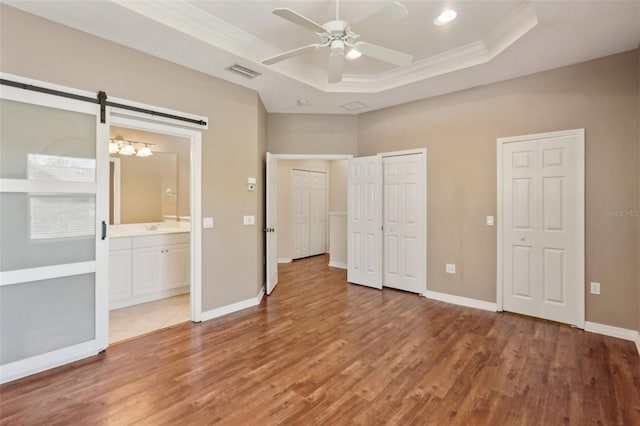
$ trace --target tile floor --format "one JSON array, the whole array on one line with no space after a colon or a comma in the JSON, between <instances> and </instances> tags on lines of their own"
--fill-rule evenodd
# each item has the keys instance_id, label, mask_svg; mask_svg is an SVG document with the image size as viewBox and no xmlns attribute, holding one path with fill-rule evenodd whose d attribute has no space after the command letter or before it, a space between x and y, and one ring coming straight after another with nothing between
<instances>
[{"instance_id":1,"label":"tile floor","mask_svg":"<svg viewBox=\"0 0 640 426\"><path fill-rule=\"evenodd\" d=\"M152 302L132 306L110 311L109 324L109 343L113 343L146 333L190 320L190 308L189 293Z\"/></svg>"}]
</instances>

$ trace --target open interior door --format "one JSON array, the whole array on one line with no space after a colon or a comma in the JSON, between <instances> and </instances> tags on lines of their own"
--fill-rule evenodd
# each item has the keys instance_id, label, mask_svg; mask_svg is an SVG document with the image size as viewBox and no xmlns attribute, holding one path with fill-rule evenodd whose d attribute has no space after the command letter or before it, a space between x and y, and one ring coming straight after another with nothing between
<instances>
[{"instance_id":1,"label":"open interior door","mask_svg":"<svg viewBox=\"0 0 640 426\"><path fill-rule=\"evenodd\" d=\"M381 158L376 156L349 159L348 173L348 261L347 278L349 282L380 289L382 288L382 217L381 200L382 196L381 185Z\"/></svg>"},{"instance_id":2,"label":"open interior door","mask_svg":"<svg viewBox=\"0 0 640 426\"><path fill-rule=\"evenodd\" d=\"M276 207L277 199L277 173L278 161L273 154L267 152L266 157L266 218L265 222L266 242L266 264L267 280L266 291L267 295L271 294L278 282L277 245L277 211Z\"/></svg>"}]
</instances>

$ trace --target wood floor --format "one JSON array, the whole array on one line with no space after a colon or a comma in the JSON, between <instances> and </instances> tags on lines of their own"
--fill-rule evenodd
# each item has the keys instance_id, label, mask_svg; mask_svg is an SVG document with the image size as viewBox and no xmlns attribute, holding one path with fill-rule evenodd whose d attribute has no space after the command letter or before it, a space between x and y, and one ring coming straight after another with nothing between
<instances>
[{"instance_id":1,"label":"wood floor","mask_svg":"<svg viewBox=\"0 0 640 426\"><path fill-rule=\"evenodd\" d=\"M640 360L633 343L589 333L545 321L454 306L390 289L379 291L345 283L345 271L327 267L326 255L281 265L279 287L259 306L201 324L183 324L114 346L99 356L0 387L0 424L163 425L227 424L232 425L351 425L355 424L424 425L562 425L640 425Z\"/></svg>"}]
</instances>

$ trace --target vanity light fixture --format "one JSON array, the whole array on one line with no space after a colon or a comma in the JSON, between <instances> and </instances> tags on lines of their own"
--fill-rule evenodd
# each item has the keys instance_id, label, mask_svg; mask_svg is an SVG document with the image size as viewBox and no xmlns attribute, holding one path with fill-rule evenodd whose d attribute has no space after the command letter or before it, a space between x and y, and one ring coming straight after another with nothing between
<instances>
[{"instance_id":1,"label":"vanity light fixture","mask_svg":"<svg viewBox=\"0 0 640 426\"><path fill-rule=\"evenodd\" d=\"M137 151L136 156L141 157L148 157L153 155L153 153L149 147L148 144L145 144L145 146Z\"/></svg>"},{"instance_id":2,"label":"vanity light fixture","mask_svg":"<svg viewBox=\"0 0 640 426\"><path fill-rule=\"evenodd\" d=\"M152 143L141 142L126 140L119 136L118 137L110 139L109 148L109 154L117 154L127 156L135 155L139 157L148 157L154 155L150 147L156 145ZM143 145L143 147L137 150L135 149L134 145Z\"/></svg>"},{"instance_id":3,"label":"vanity light fixture","mask_svg":"<svg viewBox=\"0 0 640 426\"><path fill-rule=\"evenodd\" d=\"M122 146L118 153L121 155L123 155L127 156L136 154L136 150L130 142L128 142Z\"/></svg>"},{"instance_id":4,"label":"vanity light fixture","mask_svg":"<svg viewBox=\"0 0 640 426\"><path fill-rule=\"evenodd\" d=\"M109 154L115 154L119 152L119 145L117 141L113 139L111 139L109 143Z\"/></svg>"},{"instance_id":5,"label":"vanity light fixture","mask_svg":"<svg viewBox=\"0 0 640 426\"><path fill-rule=\"evenodd\" d=\"M449 9L445 10L433 21L434 25L439 26L445 25L453 20L457 17L457 12L452 9Z\"/></svg>"}]
</instances>

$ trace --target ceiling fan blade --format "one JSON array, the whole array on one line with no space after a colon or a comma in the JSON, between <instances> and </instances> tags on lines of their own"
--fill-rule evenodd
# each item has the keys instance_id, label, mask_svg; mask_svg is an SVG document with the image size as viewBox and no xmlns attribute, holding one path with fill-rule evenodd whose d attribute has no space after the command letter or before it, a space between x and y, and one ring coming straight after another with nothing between
<instances>
[{"instance_id":1,"label":"ceiling fan blade","mask_svg":"<svg viewBox=\"0 0 640 426\"><path fill-rule=\"evenodd\" d=\"M284 60L300 55L309 51L313 51L318 49L322 45L316 44L312 44L288 51L283 53L266 59L261 62L265 65L271 65Z\"/></svg>"},{"instance_id":2,"label":"ceiling fan blade","mask_svg":"<svg viewBox=\"0 0 640 426\"><path fill-rule=\"evenodd\" d=\"M342 81L343 73L344 51L338 52L332 50L330 54L329 60L328 71L328 83L332 84Z\"/></svg>"},{"instance_id":3,"label":"ceiling fan blade","mask_svg":"<svg viewBox=\"0 0 640 426\"><path fill-rule=\"evenodd\" d=\"M386 25L391 21L406 17L409 13L408 9L403 5L394 1L389 3L376 12L350 27L350 31L358 35L367 34L375 31L379 27Z\"/></svg>"},{"instance_id":4,"label":"ceiling fan blade","mask_svg":"<svg viewBox=\"0 0 640 426\"><path fill-rule=\"evenodd\" d=\"M286 8L273 9L272 13L295 24L312 31L318 33L325 33L326 31L321 25L297 13L290 9Z\"/></svg>"},{"instance_id":5,"label":"ceiling fan blade","mask_svg":"<svg viewBox=\"0 0 640 426\"><path fill-rule=\"evenodd\" d=\"M391 49L365 42L359 42L354 45L355 49L364 55L398 66L406 66L412 63L413 59L413 56Z\"/></svg>"}]
</instances>

